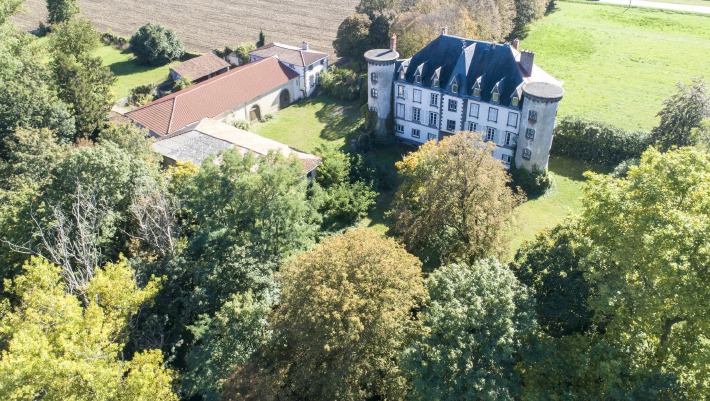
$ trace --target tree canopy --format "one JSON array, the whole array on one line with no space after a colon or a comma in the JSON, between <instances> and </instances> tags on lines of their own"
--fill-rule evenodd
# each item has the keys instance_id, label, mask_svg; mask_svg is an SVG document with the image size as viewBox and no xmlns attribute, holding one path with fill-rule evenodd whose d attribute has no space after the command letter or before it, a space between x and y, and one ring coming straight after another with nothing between
<instances>
[{"instance_id":1,"label":"tree canopy","mask_svg":"<svg viewBox=\"0 0 710 401\"><path fill-rule=\"evenodd\" d=\"M131 51L134 53L139 62L151 65L164 65L173 60L178 59L184 55L184 47L182 41L173 30L165 27L157 23L148 23L140 28L137 32L133 34L129 41Z\"/></svg>"}]
</instances>

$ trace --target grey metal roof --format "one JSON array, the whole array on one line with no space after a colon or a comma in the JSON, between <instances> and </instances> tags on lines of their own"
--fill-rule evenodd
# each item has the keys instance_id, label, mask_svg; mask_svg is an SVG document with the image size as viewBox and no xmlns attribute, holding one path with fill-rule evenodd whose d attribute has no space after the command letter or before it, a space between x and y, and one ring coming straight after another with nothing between
<instances>
[{"instance_id":1,"label":"grey metal roof","mask_svg":"<svg viewBox=\"0 0 710 401\"><path fill-rule=\"evenodd\" d=\"M200 166L205 158L211 158L223 151L234 147L234 145L224 140L218 139L195 130L191 130L159 141L154 142L152 146L155 151L172 160L184 162L188 161Z\"/></svg>"}]
</instances>

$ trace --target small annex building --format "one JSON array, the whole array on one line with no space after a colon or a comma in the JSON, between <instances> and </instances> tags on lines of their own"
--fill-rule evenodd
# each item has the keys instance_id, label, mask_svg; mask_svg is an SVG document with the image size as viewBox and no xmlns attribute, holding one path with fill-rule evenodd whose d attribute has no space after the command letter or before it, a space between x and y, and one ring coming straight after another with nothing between
<instances>
[{"instance_id":1,"label":"small annex building","mask_svg":"<svg viewBox=\"0 0 710 401\"><path fill-rule=\"evenodd\" d=\"M195 83L198 83L215 76L228 71L231 65L221 58L210 52L181 63L169 69L170 77L175 81L185 78Z\"/></svg>"},{"instance_id":2,"label":"small annex building","mask_svg":"<svg viewBox=\"0 0 710 401\"><path fill-rule=\"evenodd\" d=\"M175 93L163 97L125 114L133 122L149 131L150 136L160 137L174 133L205 118L210 118L230 124L238 120L257 121L267 114L282 109L301 97L299 75L274 57L241 66Z\"/></svg>"},{"instance_id":3,"label":"small annex building","mask_svg":"<svg viewBox=\"0 0 710 401\"><path fill-rule=\"evenodd\" d=\"M243 154L250 152L254 153L257 157L263 156L272 151L278 152L287 157L295 156L301 162L306 177L314 179L316 167L321 164L322 159L317 156L300 151L283 144L247 131L236 128L226 123L207 118L190 125L174 133L157 139L152 145L152 149L163 156L165 165L173 165L177 162L191 162L199 166L205 160L216 158L219 153L228 149L236 148Z\"/></svg>"},{"instance_id":4,"label":"small annex building","mask_svg":"<svg viewBox=\"0 0 710 401\"><path fill-rule=\"evenodd\" d=\"M319 84L321 73L328 69L328 54L316 51L310 49L306 41L299 47L273 42L249 52L250 63L272 57L278 58L282 63L295 72L301 77L301 85L300 87L303 97L311 96Z\"/></svg>"}]
</instances>

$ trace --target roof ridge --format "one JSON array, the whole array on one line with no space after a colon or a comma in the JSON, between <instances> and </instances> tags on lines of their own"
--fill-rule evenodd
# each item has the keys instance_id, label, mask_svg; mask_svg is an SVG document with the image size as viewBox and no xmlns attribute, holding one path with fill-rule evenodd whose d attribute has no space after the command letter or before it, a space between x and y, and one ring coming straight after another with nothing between
<instances>
[{"instance_id":1,"label":"roof ridge","mask_svg":"<svg viewBox=\"0 0 710 401\"><path fill-rule=\"evenodd\" d=\"M171 130L173 122L173 118L175 110L175 106L177 98L178 97L174 97L170 100L174 100L173 101L170 114L170 118L168 123L167 132L168 134L173 131Z\"/></svg>"}]
</instances>

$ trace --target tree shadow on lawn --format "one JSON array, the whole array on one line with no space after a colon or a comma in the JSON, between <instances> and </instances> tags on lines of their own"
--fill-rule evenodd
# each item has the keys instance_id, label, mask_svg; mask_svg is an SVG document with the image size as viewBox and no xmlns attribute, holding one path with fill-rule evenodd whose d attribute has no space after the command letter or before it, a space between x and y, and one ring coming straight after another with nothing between
<instances>
[{"instance_id":1,"label":"tree shadow on lawn","mask_svg":"<svg viewBox=\"0 0 710 401\"><path fill-rule=\"evenodd\" d=\"M320 133L321 138L331 141L343 138L353 130L359 127L362 123L359 113L359 103L356 101L350 102L333 100L322 95L316 99L325 104L322 108L316 112L316 118L326 126L323 129Z\"/></svg>"},{"instance_id":2,"label":"tree shadow on lawn","mask_svg":"<svg viewBox=\"0 0 710 401\"><path fill-rule=\"evenodd\" d=\"M606 174L612 171L614 169L607 166L603 166L574 159L560 156L551 156L549 163L548 170L556 175L568 178L575 181L585 181L587 180L584 174L586 171L590 171L601 174Z\"/></svg>"},{"instance_id":3,"label":"tree shadow on lawn","mask_svg":"<svg viewBox=\"0 0 710 401\"><path fill-rule=\"evenodd\" d=\"M138 64L134 59L116 62L108 65L109 68L115 76L122 76L129 75L146 71L155 68L147 65L142 65Z\"/></svg>"}]
</instances>

